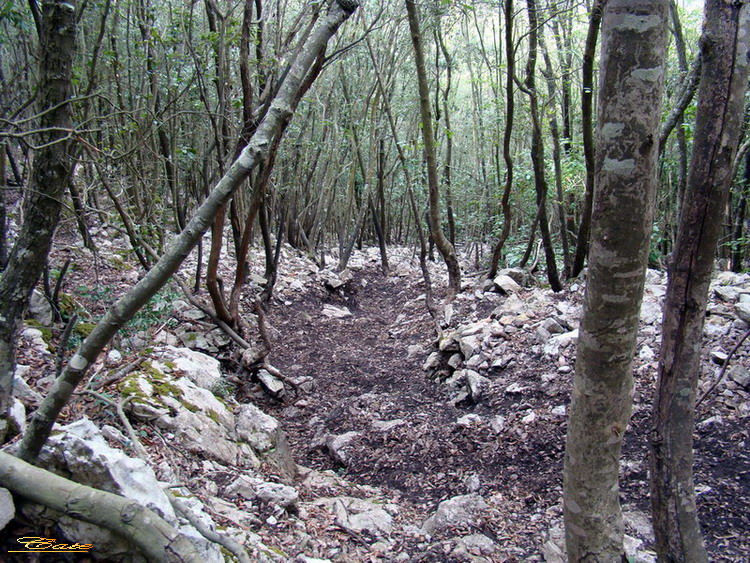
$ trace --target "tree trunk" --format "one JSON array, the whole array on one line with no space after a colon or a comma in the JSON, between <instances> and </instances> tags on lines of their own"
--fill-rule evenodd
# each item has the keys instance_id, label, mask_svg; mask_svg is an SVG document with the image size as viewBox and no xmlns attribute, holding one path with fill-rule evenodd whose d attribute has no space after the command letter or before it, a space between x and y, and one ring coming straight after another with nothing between
<instances>
[{"instance_id":1,"label":"tree trunk","mask_svg":"<svg viewBox=\"0 0 750 563\"><path fill-rule=\"evenodd\" d=\"M406 0L406 4L416 65L420 97L420 111L425 158L427 163L427 170L429 201L429 221L431 238L444 260L448 270L449 280L449 299L459 293L461 276L458 260L453 246L444 234L441 225L439 206L440 202L439 193L436 151L433 129L433 119L430 105L422 38L417 7L414 0Z\"/></svg>"},{"instance_id":2,"label":"tree trunk","mask_svg":"<svg viewBox=\"0 0 750 563\"><path fill-rule=\"evenodd\" d=\"M559 278L546 210L548 189L546 180L545 167L544 146L538 106L538 99L535 83L535 79L538 39L538 21L536 4L535 0L527 0L528 13L530 30L529 35L529 55L527 65L527 75L525 83L525 88L530 100L530 109L532 121L532 134L531 153L539 221L539 228L544 248L547 276L552 290L557 293L563 289Z\"/></svg>"},{"instance_id":3,"label":"tree trunk","mask_svg":"<svg viewBox=\"0 0 750 563\"><path fill-rule=\"evenodd\" d=\"M701 44L703 63L694 136L694 147L687 187L669 277L665 299L652 443L651 472L651 497L657 552L661 561L708 561L697 516L693 474L694 403L700 370L700 352L709 285L732 176L732 166L738 143L748 74L748 51L750 47L750 16L746 3L731 3L721 0L707 0Z\"/></svg>"},{"instance_id":4,"label":"tree trunk","mask_svg":"<svg viewBox=\"0 0 750 563\"><path fill-rule=\"evenodd\" d=\"M591 251L569 416L564 471L564 515L567 550L569 561L620 561L623 556L623 526L618 487L619 459L623 436L629 421L632 404L632 361L635 351L657 186L658 140L666 56L668 0L608 0L603 14L600 89L597 121L596 196L592 219Z\"/></svg>"},{"instance_id":5,"label":"tree trunk","mask_svg":"<svg viewBox=\"0 0 750 563\"><path fill-rule=\"evenodd\" d=\"M503 218L503 225L500 237L494 246L488 278L494 278L497 272L503 248L509 236L511 228L511 216L510 195L513 183L513 163L511 151L511 146L514 118L514 93L515 53L513 31L514 8L512 0L505 0L504 9L506 25L504 37L505 41L507 62L506 81L506 120L503 138L503 156L506 167L505 183L500 205Z\"/></svg>"},{"instance_id":6,"label":"tree trunk","mask_svg":"<svg viewBox=\"0 0 750 563\"><path fill-rule=\"evenodd\" d=\"M70 175L72 161L70 153L71 145L67 131L72 126L72 110L68 101L72 90L71 80L76 38L75 1L49 0L42 5L42 30L40 55L41 73L38 95L42 114L40 122L42 148L35 156L29 187L24 203L24 221L8 260L7 267L0 278L0 349L0 444L7 438L6 416L12 401L12 391L18 333L31 293L43 270L60 214L64 194Z\"/></svg>"},{"instance_id":7,"label":"tree trunk","mask_svg":"<svg viewBox=\"0 0 750 563\"><path fill-rule=\"evenodd\" d=\"M602 9L607 0L595 0L591 14L583 57L581 105L582 113L582 138L584 154L586 165L586 178L585 193L579 228L576 238L577 244L571 273L572 277L577 277L584 268L589 247L589 241L594 194L594 170L595 148L593 134L593 99L594 77L594 61L598 36L602 17Z\"/></svg>"},{"instance_id":8,"label":"tree trunk","mask_svg":"<svg viewBox=\"0 0 750 563\"><path fill-rule=\"evenodd\" d=\"M299 93L309 86L306 81L313 65L326 48L328 41L359 5L356 0L335 0L325 16L321 18L294 60L267 113L248 144L218 183L171 246L142 280L112 306L81 345L69 362L36 412L19 448L19 457L25 460L34 460L49 436L54 422L91 365L117 331L135 315L138 310L166 284L209 227L219 209L225 204L257 165L264 159L276 136L281 133L291 118L299 102Z\"/></svg>"}]
</instances>

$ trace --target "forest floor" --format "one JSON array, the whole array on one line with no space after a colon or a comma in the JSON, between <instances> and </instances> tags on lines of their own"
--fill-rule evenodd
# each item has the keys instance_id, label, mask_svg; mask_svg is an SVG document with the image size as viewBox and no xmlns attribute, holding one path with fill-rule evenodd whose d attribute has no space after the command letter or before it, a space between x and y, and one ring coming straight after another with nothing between
<instances>
[{"instance_id":1,"label":"forest floor","mask_svg":"<svg viewBox=\"0 0 750 563\"><path fill-rule=\"evenodd\" d=\"M355 492L370 491L397 512L393 532L384 544L326 524L324 516L308 510L259 532L271 544L295 553L294 518L311 520L306 529L320 525L316 555L340 561L553 561L561 535L562 468L574 346L550 357L536 328L555 310L573 319L579 316L584 284L572 284L557 296L537 283L518 292L522 322L506 330L503 343L503 368L482 370L490 382L476 401L456 401L455 390L431 377L422 365L437 345L436 328L425 307L423 281L411 249L391 249L391 276L381 274L376 248L356 253L350 265L351 279L336 291L325 286L315 265L301 254L285 246L276 293L268 315L272 349L270 361L290 379L306 382L298 395L289 390L280 401L262 392L257 384L241 390L238 400L251 399L280 420L298 464L318 470L333 470ZM750 561L750 455L748 451L750 394L727 378L699 409L696 434L696 476L701 520L712 561ZM648 439L659 331L653 316L651 325L642 328L635 365L636 387L633 418L624 443L621 484L622 502L627 514L626 533L639 540L641 554L653 548L648 525ZM104 305L138 280L137 269L123 267L117 245L104 249L109 258L97 263L82 259L88 252L73 245L58 245L53 264L70 255L75 260L64 286L95 319ZM421 526L442 501L477 492L488 504L480 521L462 530L448 530L426 538ZM462 291L450 307L448 328L489 319L508 297L482 289L481 278L467 274ZM719 321L704 346L704 389L716 375L718 366L710 360L714 349L730 350L748 326L734 317L730 306L712 295L711 315ZM467 546L468 559L456 554L456 537L471 534L489 539L493 551ZM143 334L167 326L154 305L140 321ZM445 286L445 271L439 263L431 265L438 299ZM334 436L349 436L340 456L332 455L325 441ZM318 492L299 484L301 499L313 507ZM731 362L739 366L750 366L750 352L741 349ZM652 303L663 289L663 274L653 286ZM326 313L332 307L351 314L339 319ZM36 360L21 349L23 363L34 366ZM750 276L741 290L750 294ZM252 263L262 264L257 251ZM341 549L347 541L357 548ZM231 261L221 266L231 273Z\"/></svg>"},{"instance_id":2,"label":"forest floor","mask_svg":"<svg viewBox=\"0 0 750 563\"><path fill-rule=\"evenodd\" d=\"M539 555L551 528L559 527L561 515L562 470L566 423L558 408L568 403L572 373L558 377L555 386L520 396L503 391L514 384L527 387L550 370L550 360L539 353L528 353L530 335L522 335L507 344L524 360L492 376L492 386L477 404L454 404L448 388L428 378L421 364L436 344L434 326L424 305L424 283L412 273L385 277L373 260L356 273L344 292L334 293L318 286L292 298L278 301L270 319L278 335L273 362L290 376L312 376L315 388L291 405L268 402L267 407L283 422L298 462L319 469L335 469L348 480L389 490L394 502L409 504L422 518L427 518L442 500L474 491L493 499L493 508L498 511L481 531L502 546L503 557L527 560ZM748 453L748 419L735 416L735 411L709 398L698 413L699 428L696 432L696 481L700 495L700 515L712 560L747 561L750 550L750 457ZM624 444L622 502L634 515L648 515L647 449L654 374L640 368L633 419ZM320 447L320 435L358 432L343 467ZM454 316L463 320L488 316L494 305L477 299L468 291L456 301ZM320 312L326 304L348 308L353 316L342 319L328 318ZM560 297L579 307L583 291L579 289ZM505 419L501 430L483 422L499 415ZM461 420L469 413L480 418Z\"/></svg>"}]
</instances>

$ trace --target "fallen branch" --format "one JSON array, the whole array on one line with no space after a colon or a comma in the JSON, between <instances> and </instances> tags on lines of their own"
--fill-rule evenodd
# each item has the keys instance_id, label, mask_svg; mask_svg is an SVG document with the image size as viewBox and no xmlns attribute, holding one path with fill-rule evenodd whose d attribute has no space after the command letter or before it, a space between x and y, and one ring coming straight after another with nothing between
<instances>
[{"instance_id":1,"label":"fallen branch","mask_svg":"<svg viewBox=\"0 0 750 563\"><path fill-rule=\"evenodd\" d=\"M17 495L77 519L108 529L132 543L151 561L200 561L202 557L197 548L171 525L157 514L135 501L110 493L79 484L25 462L5 452L0 452L0 485Z\"/></svg>"},{"instance_id":2,"label":"fallen branch","mask_svg":"<svg viewBox=\"0 0 750 563\"><path fill-rule=\"evenodd\" d=\"M716 380L700 398L696 403L695 408L696 410L711 392L712 393L718 385L723 379L729 365L730 361L739 348L750 335L750 330L747 330L735 345L728 355L722 366L722 367Z\"/></svg>"}]
</instances>

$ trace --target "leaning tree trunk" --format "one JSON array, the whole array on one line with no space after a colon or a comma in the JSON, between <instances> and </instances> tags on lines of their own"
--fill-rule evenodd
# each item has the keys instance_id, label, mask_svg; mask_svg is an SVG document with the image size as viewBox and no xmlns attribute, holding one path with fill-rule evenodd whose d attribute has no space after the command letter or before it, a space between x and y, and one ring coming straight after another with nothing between
<instances>
[{"instance_id":1,"label":"leaning tree trunk","mask_svg":"<svg viewBox=\"0 0 750 563\"><path fill-rule=\"evenodd\" d=\"M449 277L449 296L453 297L460 292L460 269L454 246L450 242L444 235L441 225L439 206L439 192L437 164L432 112L430 107L429 94L425 65L422 36L419 23L419 17L414 0L406 0L406 4L414 53L419 87L420 101L420 110L425 157L427 164L428 190L429 196L429 217L430 235L446 263Z\"/></svg>"},{"instance_id":2,"label":"leaning tree trunk","mask_svg":"<svg viewBox=\"0 0 750 563\"><path fill-rule=\"evenodd\" d=\"M569 561L620 561L623 556L623 523L619 500L619 459L623 436L630 418L633 385L632 370L645 277L657 183L658 137L665 70L668 0L608 0L603 14L596 158L596 195L593 212L589 271L579 338L568 426L564 474L564 513L567 550Z\"/></svg>"},{"instance_id":3,"label":"leaning tree trunk","mask_svg":"<svg viewBox=\"0 0 750 563\"><path fill-rule=\"evenodd\" d=\"M70 103L72 67L75 53L76 11L74 0L48 0L42 5L39 98L41 141L42 148L35 156L29 187L24 202L24 221L8 260L7 267L0 277L0 383L0 444L7 438L7 414L12 402L12 389L18 333L31 293L43 270L59 218L64 194L70 176L72 161L70 150L71 145L69 132L72 122L72 112Z\"/></svg>"},{"instance_id":4,"label":"leaning tree trunk","mask_svg":"<svg viewBox=\"0 0 750 563\"><path fill-rule=\"evenodd\" d=\"M651 465L651 497L657 552L661 561L708 561L698 520L693 475L693 440L695 399L700 369L700 352L709 285L732 177L733 162L739 139L748 74L748 52L750 48L750 16L746 3L707 0L703 38L701 42L703 63L695 125L693 155L666 292L654 418Z\"/></svg>"},{"instance_id":5,"label":"leaning tree trunk","mask_svg":"<svg viewBox=\"0 0 750 563\"><path fill-rule=\"evenodd\" d=\"M295 59L290 65L285 79L262 121L248 144L218 183L171 246L140 282L114 304L99 322L72 357L35 414L20 446L19 457L28 461L35 459L49 436L54 422L91 365L117 331L129 321L145 303L165 285L209 227L220 208L224 206L256 166L266 158L267 153L290 120L299 102L299 94L307 85L306 80L314 63L325 50L328 41L359 5L358 0L335 0L324 17L319 20Z\"/></svg>"}]
</instances>

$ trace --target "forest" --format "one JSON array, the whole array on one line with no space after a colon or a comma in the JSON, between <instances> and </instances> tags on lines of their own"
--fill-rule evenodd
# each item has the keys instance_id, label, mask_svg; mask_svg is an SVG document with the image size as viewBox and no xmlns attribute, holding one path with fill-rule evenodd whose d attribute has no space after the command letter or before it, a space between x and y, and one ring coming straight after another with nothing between
<instances>
[{"instance_id":1,"label":"forest","mask_svg":"<svg viewBox=\"0 0 750 563\"><path fill-rule=\"evenodd\" d=\"M750 385L750 256L746 202L750 172L747 99L750 17L746 0L479 0L0 0L0 537L3 559L25 561L23 552L66 551L68 560L271 561L742 561L750 549L750 456L747 452Z\"/></svg>"}]
</instances>

